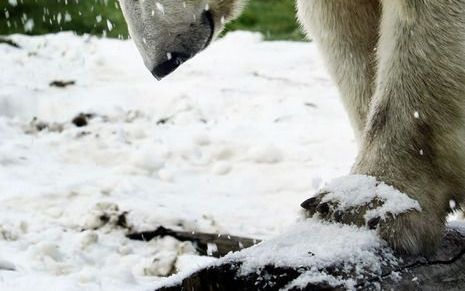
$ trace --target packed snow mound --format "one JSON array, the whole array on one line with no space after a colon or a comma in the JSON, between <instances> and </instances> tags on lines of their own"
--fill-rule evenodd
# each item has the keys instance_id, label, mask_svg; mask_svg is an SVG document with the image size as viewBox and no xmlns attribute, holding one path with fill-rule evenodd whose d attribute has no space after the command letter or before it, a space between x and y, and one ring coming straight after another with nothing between
<instances>
[{"instance_id":1,"label":"packed snow mound","mask_svg":"<svg viewBox=\"0 0 465 291\"><path fill-rule=\"evenodd\" d=\"M324 202L333 201L337 201L337 205L338 209L344 210L349 208L368 204L373 201L378 200L382 202L382 206L374 209L368 210L365 215L365 220L368 221L372 218L377 217L385 218L387 214L396 215L411 210L422 211L418 202L391 186L377 180L375 177L363 175L349 175L334 179L327 183L319 192L326 193L322 201Z\"/></svg>"},{"instance_id":2,"label":"packed snow mound","mask_svg":"<svg viewBox=\"0 0 465 291\"><path fill-rule=\"evenodd\" d=\"M313 282L326 282L332 286L344 286L348 290L355 290L355 280L341 276L329 275L324 268L332 268L336 266L348 273L353 273L353 278L362 278L366 276L380 276L383 272L383 267L387 265L396 266L398 262L391 249L387 247L386 243L377 236L375 231L347 225L324 222L313 219L307 219L289 228L279 235L252 247L226 256L204 267L213 267L235 262L240 263L239 276L246 276L253 273L259 273L266 266L289 268L301 270L301 274L283 290L289 290L295 287L304 287ZM159 282L156 287L176 285L195 272L190 272L170 277Z\"/></svg>"},{"instance_id":3,"label":"packed snow mound","mask_svg":"<svg viewBox=\"0 0 465 291\"><path fill-rule=\"evenodd\" d=\"M271 265L278 267L292 267L297 268L305 266L312 266L311 270L303 273L289 288L300 285L304 286L311 282L320 281L325 274L322 270L326 267L337 265L344 269L358 265L354 272L380 274L383 266L388 260L391 264L396 262L394 255L386 246L384 242L377 237L376 232L357 227L331 223L326 223L310 219L296 225L277 237L238 253L227 256L221 260L242 261L241 270L243 275L255 272L264 266ZM329 276L323 279L334 286L344 284L347 288L352 288L354 283L352 280L344 281L340 278Z\"/></svg>"}]
</instances>

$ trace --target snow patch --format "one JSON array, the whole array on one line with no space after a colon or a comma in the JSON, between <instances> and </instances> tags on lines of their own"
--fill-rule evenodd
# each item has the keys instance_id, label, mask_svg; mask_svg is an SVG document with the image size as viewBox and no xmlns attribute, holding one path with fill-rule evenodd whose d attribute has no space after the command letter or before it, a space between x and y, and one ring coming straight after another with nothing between
<instances>
[{"instance_id":1,"label":"snow patch","mask_svg":"<svg viewBox=\"0 0 465 291\"><path fill-rule=\"evenodd\" d=\"M386 247L386 243L377 236L375 231L365 229L352 226L322 222L317 220L309 219L295 225L277 237L272 238L250 248L237 253L232 254L209 264L218 265L228 262L242 262L240 271L242 275L258 272L266 265L271 265L276 267L311 268L306 270L285 289L289 290L293 287L303 287L310 283L325 281L332 286L344 285L348 290L354 289L355 282L351 279L335 277L324 272L324 268L336 265L342 268L352 268L356 274L365 275L369 274L375 276L382 273L382 266L387 263L396 264L397 262L391 250ZM175 285L184 278L194 272L174 276L162 281L159 286Z\"/></svg>"},{"instance_id":2,"label":"snow patch","mask_svg":"<svg viewBox=\"0 0 465 291\"><path fill-rule=\"evenodd\" d=\"M394 215L400 214L409 210L414 210L421 211L421 207L419 203L405 194L397 190L393 187L379 181L374 177L362 175L351 175L333 179L320 190L320 193L328 193L323 197L323 202L334 201L338 202L338 208L342 210L352 207L367 204L377 199L382 202L381 206L367 211L365 215L365 220L367 221L375 217L385 218L388 213Z\"/></svg>"}]
</instances>

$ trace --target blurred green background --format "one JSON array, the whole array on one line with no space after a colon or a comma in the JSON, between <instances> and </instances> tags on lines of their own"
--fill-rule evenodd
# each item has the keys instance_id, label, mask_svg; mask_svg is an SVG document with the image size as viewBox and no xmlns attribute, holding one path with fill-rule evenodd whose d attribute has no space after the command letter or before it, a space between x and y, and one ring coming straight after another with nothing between
<instances>
[{"instance_id":1,"label":"blurred green background","mask_svg":"<svg viewBox=\"0 0 465 291\"><path fill-rule=\"evenodd\" d=\"M0 12L6 17L0 17L0 35L15 33L38 34L72 30L79 34L86 33L111 37L127 38L127 29L117 0L0 0ZM228 25L227 31L241 29L261 32L269 40L302 40L303 36L296 21L294 0L250 0L248 7L239 19Z\"/></svg>"}]
</instances>

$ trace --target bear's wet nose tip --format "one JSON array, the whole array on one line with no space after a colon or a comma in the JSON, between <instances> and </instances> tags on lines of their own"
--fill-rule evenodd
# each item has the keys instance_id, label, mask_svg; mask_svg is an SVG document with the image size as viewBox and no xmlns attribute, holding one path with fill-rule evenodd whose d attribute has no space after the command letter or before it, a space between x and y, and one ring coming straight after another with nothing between
<instances>
[{"instance_id":1,"label":"bear's wet nose tip","mask_svg":"<svg viewBox=\"0 0 465 291\"><path fill-rule=\"evenodd\" d=\"M164 61L154 67L151 72L154 77L158 80L162 79L174 71L183 63L192 57L190 54L182 53L178 52L174 52L169 54L168 55L167 60Z\"/></svg>"}]
</instances>

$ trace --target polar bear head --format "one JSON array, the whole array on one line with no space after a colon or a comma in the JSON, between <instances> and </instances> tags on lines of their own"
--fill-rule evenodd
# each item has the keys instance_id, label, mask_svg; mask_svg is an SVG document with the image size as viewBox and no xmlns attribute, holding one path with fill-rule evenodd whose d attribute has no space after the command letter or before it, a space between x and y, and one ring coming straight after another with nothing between
<instances>
[{"instance_id":1,"label":"polar bear head","mask_svg":"<svg viewBox=\"0 0 465 291\"><path fill-rule=\"evenodd\" d=\"M247 0L120 0L123 13L128 24L130 34L143 58L144 62L147 67L157 79L161 79L171 73L180 65L208 46L211 41L220 33L226 23L236 17Z\"/></svg>"}]
</instances>

